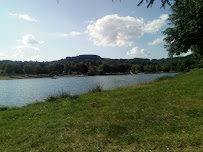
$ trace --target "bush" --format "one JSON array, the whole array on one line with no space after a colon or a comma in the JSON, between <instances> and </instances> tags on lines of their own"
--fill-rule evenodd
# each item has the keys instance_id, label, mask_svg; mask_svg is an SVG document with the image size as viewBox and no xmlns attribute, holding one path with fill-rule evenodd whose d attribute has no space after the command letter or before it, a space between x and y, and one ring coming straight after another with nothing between
<instances>
[{"instance_id":1,"label":"bush","mask_svg":"<svg viewBox=\"0 0 203 152\"><path fill-rule=\"evenodd\" d=\"M76 95L71 95L68 93L62 93L56 97L61 98L66 98L72 100L76 99L80 96Z\"/></svg>"},{"instance_id":2,"label":"bush","mask_svg":"<svg viewBox=\"0 0 203 152\"><path fill-rule=\"evenodd\" d=\"M59 75L58 71L51 71L53 72L49 73L49 77L52 77L56 75L57 77Z\"/></svg>"},{"instance_id":3,"label":"bush","mask_svg":"<svg viewBox=\"0 0 203 152\"><path fill-rule=\"evenodd\" d=\"M66 98L72 100L76 99L80 96L76 95L71 95L68 93L62 93L60 94L55 96L51 96L46 99L45 98L45 102L52 102L58 99L59 98Z\"/></svg>"},{"instance_id":4,"label":"bush","mask_svg":"<svg viewBox=\"0 0 203 152\"><path fill-rule=\"evenodd\" d=\"M9 109L10 108L6 107L2 106L4 107L0 107L0 111L5 111Z\"/></svg>"},{"instance_id":5,"label":"bush","mask_svg":"<svg viewBox=\"0 0 203 152\"><path fill-rule=\"evenodd\" d=\"M96 85L96 86L92 88L89 92L91 93L102 92L103 90L101 86L102 85Z\"/></svg>"},{"instance_id":6,"label":"bush","mask_svg":"<svg viewBox=\"0 0 203 152\"><path fill-rule=\"evenodd\" d=\"M52 102L56 100L57 98L58 97L51 96L49 97L44 101L47 102Z\"/></svg>"},{"instance_id":7,"label":"bush","mask_svg":"<svg viewBox=\"0 0 203 152\"><path fill-rule=\"evenodd\" d=\"M160 81L168 80L173 78L173 76L164 76L162 77L161 77L155 80L155 81L159 82Z\"/></svg>"}]
</instances>

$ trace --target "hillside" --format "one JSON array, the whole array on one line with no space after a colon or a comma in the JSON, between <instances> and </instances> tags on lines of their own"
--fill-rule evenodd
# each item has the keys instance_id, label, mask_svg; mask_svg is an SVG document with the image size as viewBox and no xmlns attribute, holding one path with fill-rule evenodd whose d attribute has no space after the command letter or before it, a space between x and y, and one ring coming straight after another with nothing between
<instances>
[{"instance_id":1,"label":"hillside","mask_svg":"<svg viewBox=\"0 0 203 152\"><path fill-rule=\"evenodd\" d=\"M59 98L52 102L48 102L38 103L20 108L14 108L4 111L0 111L0 151L7 151L11 152L22 151L96 151L165 151L190 151L200 152L203 148L203 69L198 71L180 75L173 78L161 79L152 82L120 89L81 95L76 98Z\"/></svg>"},{"instance_id":2,"label":"hillside","mask_svg":"<svg viewBox=\"0 0 203 152\"><path fill-rule=\"evenodd\" d=\"M185 57L181 57L162 59L151 59L153 60L143 58L125 59L116 59L102 58L96 55L81 55L73 57L67 57L64 59L49 62L25 61L24 62L20 61L12 61L6 60L0 61L0 79L5 79L1 76L6 76L10 79L8 76L16 76L23 77L27 76L36 77L44 77L58 75L87 75L91 76L96 75L123 74L136 73L149 73L172 72L178 72L189 71L194 68L199 68L203 67L202 63L199 63L195 57L191 55Z\"/></svg>"}]
</instances>

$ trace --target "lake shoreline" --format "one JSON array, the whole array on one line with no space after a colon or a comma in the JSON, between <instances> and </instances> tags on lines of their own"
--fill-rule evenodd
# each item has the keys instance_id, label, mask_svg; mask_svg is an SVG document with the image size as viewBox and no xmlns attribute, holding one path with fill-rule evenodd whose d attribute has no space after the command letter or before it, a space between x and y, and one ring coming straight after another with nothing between
<instances>
[{"instance_id":1,"label":"lake shoreline","mask_svg":"<svg viewBox=\"0 0 203 152\"><path fill-rule=\"evenodd\" d=\"M39 78L53 78L51 77L47 74L42 74L40 75L6 75L4 76L0 75L0 80L7 80L20 79L24 79ZM131 74L129 73L105 73L107 74L97 75L87 75L83 74L73 75L60 75L57 77L76 77L91 76L106 76L121 75L131 75ZM170 73L178 73L173 71L171 72L165 72L149 73L138 73L132 74L132 75L142 74L155 74Z\"/></svg>"},{"instance_id":2,"label":"lake shoreline","mask_svg":"<svg viewBox=\"0 0 203 152\"><path fill-rule=\"evenodd\" d=\"M20 90L20 92L24 92L22 93L17 94L14 96L9 96L12 98L7 101L7 100L6 96L2 96L1 100L7 102L0 102L0 108L2 107L4 108L21 107L37 102L43 102L47 100L47 98L51 97L56 98L56 97L60 97L60 95L70 95L68 96L80 95L88 93L93 89L96 87L99 87L99 89L105 91L128 87L135 86L142 84L149 83L161 78L171 78L177 75L177 73L173 75L169 75L165 73L166 74L160 75L156 74L150 75L150 73L148 77L148 74L141 76L143 75L136 74L138 75L126 75L126 77L123 77L124 75L120 77L112 77L108 75L104 76L106 75L96 77L76 76L67 79L65 78L69 76L57 77L57 81L45 78L46 79L32 79L28 80L24 79L27 85L29 81L40 84L47 81L47 79L49 83L47 85L50 83L59 84L61 80L62 84L69 85L66 82L67 80L75 83L75 79L77 82L80 78L84 80L87 85L89 81L91 81L95 79L108 79L108 83L110 82L109 79L117 79L117 81L112 83L118 84L118 82L122 84L125 79L129 79L135 78L133 79L138 82L133 83L131 80L129 84L129 82L124 85L116 85L112 87L106 87L105 84L99 82L93 84L89 86L85 86L82 90L84 91L72 92L67 89L55 90L56 92L49 93L42 98L37 97L42 95L41 94L46 87L46 85L45 85L44 89L42 88L37 88L37 90L42 90L37 92L35 92L32 88L32 92L34 91L37 96L32 96L32 98L26 99L27 96L25 96L24 91ZM144 79L148 78L148 80L144 80L139 81L140 77L142 79L143 76L145 78ZM23 82L17 80L18 84ZM1 91L5 92L5 89L2 90L0 87ZM11 85L14 82L9 81ZM15 96L21 96L17 98ZM15 94L14 92L10 94ZM14 104L9 104L7 103L12 103ZM33 93L28 93L28 94L32 94ZM71 89L75 89L73 88L71 87ZM37 82L40 81L40 83Z\"/></svg>"}]
</instances>

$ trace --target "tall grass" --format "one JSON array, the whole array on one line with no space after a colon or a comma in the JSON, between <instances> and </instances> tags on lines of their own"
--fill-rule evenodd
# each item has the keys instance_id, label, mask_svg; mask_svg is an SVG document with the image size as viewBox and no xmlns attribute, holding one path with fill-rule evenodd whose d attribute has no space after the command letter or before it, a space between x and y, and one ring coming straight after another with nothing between
<instances>
[{"instance_id":1,"label":"tall grass","mask_svg":"<svg viewBox=\"0 0 203 152\"><path fill-rule=\"evenodd\" d=\"M46 100L45 98L45 102L52 102L60 98L65 98L71 100L77 99L79 96L77 95L72 95L68 93L62 93L58 95L53 96L55 95L53 95L49 96Z\"/></svg>"},{"instance_id":2,"label":"tall grass","mask_svg":"<svg viewBox=\"0 0 203 152\"><path fill-rule=\"evenodd\" d=\"M173 76L163 76L159 78L154 81L158 82L166 80L173 79L175 77Z\"/></svg>"},{"instance_id":3,"label":"tall grass","mask_svg":"<svg viewBox=\"0 0 203 152\"><path fill-rule=\"evenodd\" d=\"M89 93L91 93L102 92L103 90L102 86L99 84L97 84L97 85L90 89Z\"/></svg>"}]
</instances>

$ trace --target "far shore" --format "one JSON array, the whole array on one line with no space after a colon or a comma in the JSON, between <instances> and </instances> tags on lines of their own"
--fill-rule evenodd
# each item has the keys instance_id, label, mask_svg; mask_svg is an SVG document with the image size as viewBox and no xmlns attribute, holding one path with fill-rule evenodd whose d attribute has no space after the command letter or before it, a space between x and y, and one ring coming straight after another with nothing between
<instances>
[{"instance_id":1,"label":"far shore","mask_svg":"<svg viewBox=\"0 0 203 152\"><path fill-rule=\"evenodd\" d=\"M53 78L51 77L47 74L41 74L39 75L9 75L1 76L0 74L0 80L6 80L19 79L23 79L38 78ZM97 75L88 75L82 74L72 75L68 74L70 75L60 75L57 77L72 77L87 76L103 76L107 75L105 76L112 75L130 75L130 73L105 73L107 74ZM166 72L161 72L157 73L135 73L138 74L153 74L168 73ZM174 73L173 71L171 72L167 72L170 73Z\"/></svg>"},{"instance_id":2,"label":"far shore","mask_svg":"<svg viewBox=\"0 0 203 152\"><path fill-rule=\"evenodd\" d=\"M50 76L47 75L10 75L6 76L0 76L0 80L7 80L18 79L22 79L35 78L45 78Z\"/></svg>"}]
</instances>

